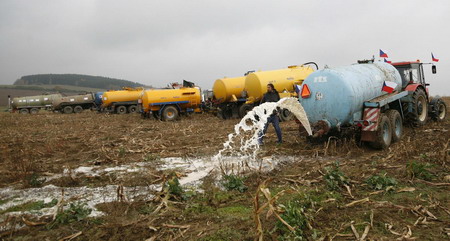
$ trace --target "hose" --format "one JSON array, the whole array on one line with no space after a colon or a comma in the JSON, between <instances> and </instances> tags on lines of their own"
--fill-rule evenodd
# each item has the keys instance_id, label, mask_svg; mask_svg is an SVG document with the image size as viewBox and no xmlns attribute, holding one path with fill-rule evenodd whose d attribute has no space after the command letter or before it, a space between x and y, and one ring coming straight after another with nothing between
<instances>
[{"instance_id":1,"label":"hose","mask_svg":"<svg viewBox=\"0 0 450 241\"><path fill-rule=\"evenodd\" d=\"M319 68L318 65L314 62L306 62L308 63L304 63L303 65L307 65L312 64L316 66L316 70L320 69Z\"/></svg>"}]
</instances>

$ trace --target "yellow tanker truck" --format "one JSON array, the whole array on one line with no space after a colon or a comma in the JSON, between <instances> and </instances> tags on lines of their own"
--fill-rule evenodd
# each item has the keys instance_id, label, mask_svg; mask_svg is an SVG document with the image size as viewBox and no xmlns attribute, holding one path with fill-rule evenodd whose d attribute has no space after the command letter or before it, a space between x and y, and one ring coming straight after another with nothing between
<instances>
[{"instance_id":1,"label":"yellow tanker truck","mask_svg":"<svg viewBox=\"0 0 450 241\"><path fill-rule=\"evenodd\" d=\"M154 117L166 121L172 121L177 119L181 113L201 112L200 107L202 103L201 98L201 90L197 87L182 87L178 89L153 89L144 91L139 101L141 106L140 106L142 117L147 118Z\"/></svg>"},{"instance_id":2,"label":"yellow tanker truck","mask_svg":"<svg viewBox=\"0 0 450 241\"><path fill-rule=\"evenodd\" d=\"M103 93L102 103L101 107L101 111L105 111L113 113L123 114L128 113L133 113L137 112L138 108L138 100L142 94L144 90L143 88L132 88L124 87L123 90L117 90L119 91L111 90Z\"/></svg>"},{"instance_id":3,"label":"yellow tanker truck","mask_svg":"<svg viewBox=\"0 0 450 241\"><path fill-rule=\"evenodd\" d=\"M239 115L243 116L255 106L260 104L262 97L267 91L267 84L272 83L280 95L280 98L289 97L297 97L297 94L295 90L295 85L301 85L304 79L315 70L309 65L314 64L318 70L317 64L313 62L309 62L299 66L296 65L283 69L267 71L261 71L250 73L246 76L244 89L242 97L246 98L245 104L241 105L239 109ZM284 120L288 119L290 115L289 111L282 109L280 117Z\"/></svg>"},{"instance_id":4,"label":"yellow tanker truck","mask_svg":"<svg viewBox=\"0 0 450 241\"><path fill-rule=\"evenodd\" d=\"M226 78L217 79L214 83L212 91L213 91L213 97L214 105L218 107L219 112L219 116L225 119L231 118L233 116L237 115L240 117L244 117L239 115L239 107L246 102L246 98L242 96L244 90L245 80L245 76L242 77Z\"/></svg>"}]
</instances>

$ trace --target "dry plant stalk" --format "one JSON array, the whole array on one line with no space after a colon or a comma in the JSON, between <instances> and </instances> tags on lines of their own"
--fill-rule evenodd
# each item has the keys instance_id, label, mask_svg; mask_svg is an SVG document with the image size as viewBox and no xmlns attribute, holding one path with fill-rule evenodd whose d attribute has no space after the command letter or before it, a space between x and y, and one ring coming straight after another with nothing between
<instances>
[{"instance_id":1,"label":"dry plant stalk","mask_svg":"<svg viewBox=\"0 0 450 241\"><path fill-rule=\"evenodd\" d=\"M281 217L275 207L275 203L287 190L283 190L279 192L274 196L271 196L269 189L266 187L266 183L271 181L271 179L266 179L263 183L259 185L255 194L254 201L254 218L256 226L256 234L255 240L262 241L264 233L263 230L260 215L267 207L268 209L266 216L266 221L271 215L275 215L280 222L282 222L291 232L296 230L291 226L284 220ZM267 202L260 206L259 198L261 192L267 200Z\"/></svg>"}]
</instances>

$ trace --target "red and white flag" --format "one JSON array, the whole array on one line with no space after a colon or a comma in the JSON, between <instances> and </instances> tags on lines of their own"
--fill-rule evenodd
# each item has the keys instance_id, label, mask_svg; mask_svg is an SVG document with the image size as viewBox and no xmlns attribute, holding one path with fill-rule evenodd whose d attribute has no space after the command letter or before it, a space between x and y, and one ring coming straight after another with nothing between
<instances>
[{"instance_id":1,"label":"red and white flag","mask_svg":"<svg viewBox=\"0 0 450 241\"><path fill-rule=\"evenodd\" d=\"M394 82L388 81L384 81L383 88L382 86L382 91L384 91L388 93L392 93L394 91L398 84Z\"/></svg>"}]
</instances>

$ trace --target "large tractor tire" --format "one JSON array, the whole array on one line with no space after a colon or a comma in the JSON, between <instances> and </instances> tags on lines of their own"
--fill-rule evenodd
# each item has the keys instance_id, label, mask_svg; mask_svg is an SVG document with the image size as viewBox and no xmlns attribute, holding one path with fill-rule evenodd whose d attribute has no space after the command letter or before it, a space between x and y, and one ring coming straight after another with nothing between
<instances>
[{"instance_id":1,"label":"large tractor tire","mask_svg":"<svg viewBox=\"0 0 450 241\"><path fill-rule=\"evenodd\" d=\"M136 105L132 105L128 107L128 112L131 113L136 113L138 109Z\"/></svg>"},{"instance_id":2,"label":"large tractor tire","mask_svg":"<svg viewBox=\"0 0 450 241\"><path fill-rule=\"evenodd\" d=\"M416 126L422 126L426 124L428 116L428 106L427 97L423 89L422 88L418 88L413 94L412 99L413 97L412 110L409 114L408 112L407 118L408 122L409 122Z\"/></svg>"},{"instance_id":3,"label":"large tractor tire","mask_svg":"<svg viewBox=\"0 0 450 241\"><path fill-rule=\"evenodd\" d=\"M70 106L65 106L63 109L63 113L66 114L71 114L73 112L73 108Z\"/></svg>"},{"instance_id":4,"label":"large tractor tire","mask_svg":"<svg viewBox=\"0 0 450 241\"><path fill-rule=\"evenodd\" d=\"M29 114L29 110L27 109L20 109L19 112L21 114Z\"/></svg>"},{"instance_id":5,"label":"large tractor tire","mask_svg":"<svg viewBox=\"0 0 450 241\"><path fill-rule=\"evenodd\" d=\"M375 141L370 143L373 148L380 149L385 149L389 147L391 143L392 139L392 131L391 122L388 117L384 114L381 114L379 121L378 129L376 132L376 137Z\"/></svg>"},{"instance_id":6,"label":"large tractor tire","mask_svg":"<svg viewBox=\"0 0 450 241\"><path fill-rule=\"evenodd\" d=\"M124 106L118 106L116 109L116 113L119 114L126 114L127 112L127 108Z\"/></svg>"},{"instance_id":7,"label":"large tractor tire","mask_svg":"<svg viewBox=\"0 0 450 241\"><path fill-rule=\"evenodd\" d=\"M81 113L83 111L83 107L78 105L79 106L75 106L73 110L75 114L76 113Z\"/></svg>"},{"instance_id":8,"label":"large tractor tire","mask_svg":"<svg viewBox=\"0 0 450 241\"><path fill-rule=\"evenodd\" d=\"M445 120L445 119L447 115L447 106L445 102L440 98L433 98L430 104L430 113L429 113L432 120L440 122L441 121Z\"/></svg>"},{"instance_id":9,"label":"large tractor tire","mask_svg":"<svg viewBox=\"0 0 450 241\"><path fill-rule=\"evenodd\" d=\"M392 130L392 142L396 142L400 140L402 137L404 132L403 127L403 122L402 118L400 114L397 110L393 109L391 109L385 112L386 116L388 117L391 124Z\"/></svg>"},{"instance_id":10,"label":"large tractor tire","mask_svg":"<svg viewBox=\"0 0 450 241\"><path fill-rule=\"evenodd\" d=\"M33 108L31 109L30 110L30 114L36 114L40 111L39 110L38 108Z\"/></svg>"},{"instance_id":11,"label":"large tractor tire","mask_svg":"<svg viewBox=\"0 0 450 241\"><path fill-rule=\"evenodd\" d=\"M293 114L287 109L283 108L279 113L279 114L281 121L288 121L293 119Z\"/></svg>"},{"instance_id":12,"label":"large tractor tire","mask_svg":"<svg viewBox=\"0 0 450 241\"><path fill-rule=\"evenodd\" d=\"M254 106L249 104L244 104L239 107L239 117L242 118L250 111L252 110Z\"/></svg>"},{"instance_id":13,"label":"large tractor tire","mask_svg":"<svg viewBox=\"0 0 450 241\"><path fill-rule=\"evenodd\" d=\"M162 112L162 119L165 121L173 121L177 119L179 114L178 109L174 106L166 106Z\"/></svg>"}]
</instances>

